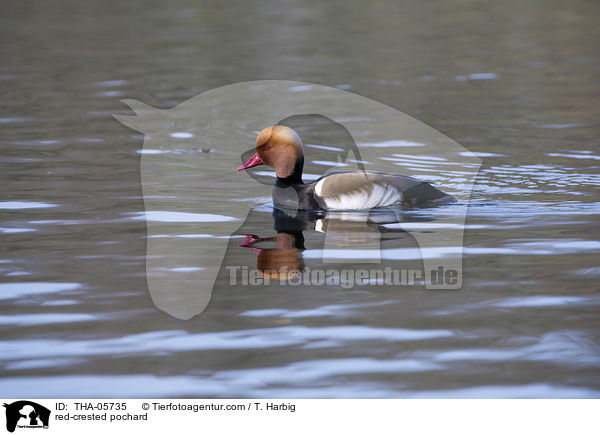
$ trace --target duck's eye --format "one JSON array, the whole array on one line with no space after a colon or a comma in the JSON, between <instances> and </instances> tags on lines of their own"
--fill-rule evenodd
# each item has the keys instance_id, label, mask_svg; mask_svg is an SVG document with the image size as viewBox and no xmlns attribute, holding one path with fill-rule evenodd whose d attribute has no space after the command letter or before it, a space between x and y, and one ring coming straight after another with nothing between
<instances>
[{"instance_id":1,"label":"duck's eye","mask_svg":"<svg viewBox=\"0 0 600 435\"><path fill-rule=\"evenodd\" d=\"M267 150L271 147L269 146L268 144L264 146L264 149Z\"/></svg>"}]
</instances>

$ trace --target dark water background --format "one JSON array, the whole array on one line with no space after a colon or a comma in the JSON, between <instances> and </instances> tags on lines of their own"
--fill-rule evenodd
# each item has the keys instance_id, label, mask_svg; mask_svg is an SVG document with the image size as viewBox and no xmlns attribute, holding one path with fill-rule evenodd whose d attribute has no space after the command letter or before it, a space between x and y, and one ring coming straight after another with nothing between
<instances>
[{"instance_id":1,"label":"dark water background","mask_svg":"<svg viewBox=\"0 0 600 435\"><path fill-rule=\"evenodd\" d=\"M599 294L600 135L599 131L600 4L592 1L512 1L484 2L453 0L413 3L340 1L228 2L5 2L0 19L0 265L1 395L5 397L135 396L442 397L600 397ZM139 167L142 137L113 119L111 113L130 113L119 100L131 97L160 108L171 108L205 90L235 82L266 79L296 80L340 87L388 104L436 128L483 158L469 211L465 236L464 287L458 291L427 291L423 289L337 288L222 290L202 315L188 322L172 318L153 307L145 279L146 223L135 218L143 209ZM270 210L257 211L251 219L257 233L273 233ZM257 254L240 248L238 259L252 265ZM252 183L239 197L252 196Z\"/></svg>"}]
</instances>

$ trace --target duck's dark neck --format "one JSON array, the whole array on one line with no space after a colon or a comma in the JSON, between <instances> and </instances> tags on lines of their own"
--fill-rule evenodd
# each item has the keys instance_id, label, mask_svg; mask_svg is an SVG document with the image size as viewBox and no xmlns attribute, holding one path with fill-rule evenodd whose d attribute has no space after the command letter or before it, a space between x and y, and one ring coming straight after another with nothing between
<instances>
[{"instance_id":1,"label":"duck's dark neck","mask_svg":"<svg viewBox=\"0 0 600 435\"><path fill-rule=\"evenodd\" d=\"M292 174L286 177L281 177L277 176L276 185L279 186L285 186L303 184L302 178L304 158L302 157L296 161Z\"/></svg>"},{"instance_id":2,"label":"duck's dark neck","mask_svg":"<svg viewBox=\"0 0 600 435\"><path fill-rule=\"evenodd\" d=\"M276 184L276 185L281 186L287 186L292 185L303 184L303 182L301 176L291 175L291 176L284 178L277 177Z\"/></svg>"}]
</instances>

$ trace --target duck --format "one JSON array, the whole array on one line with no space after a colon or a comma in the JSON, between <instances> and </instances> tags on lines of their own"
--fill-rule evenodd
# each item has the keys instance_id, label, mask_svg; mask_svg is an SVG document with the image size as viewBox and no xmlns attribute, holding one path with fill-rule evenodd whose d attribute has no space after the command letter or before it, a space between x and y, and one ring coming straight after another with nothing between
<instances>
[{"instance_id":1,"label":"duck","mask_svg":"<svg viewBox=\"0 0 600 435\"><path fill-rule=\"evenodd\" d=\"M275 170L276 178L273 190L273 205L280 208L302 210L367 210L399 204L403 206L418 207L448 203L456 201L453 196L445 193L428 183L408 176L368 170L341 170L329 172L311 183L304 183L302 179L304 163L303 145L300 137L296 131L284 125L275 125L262 129L256 139L256 152L243 164L236 169L237 172L261 165L271 166Z\"/></svg>"}]
</instances>

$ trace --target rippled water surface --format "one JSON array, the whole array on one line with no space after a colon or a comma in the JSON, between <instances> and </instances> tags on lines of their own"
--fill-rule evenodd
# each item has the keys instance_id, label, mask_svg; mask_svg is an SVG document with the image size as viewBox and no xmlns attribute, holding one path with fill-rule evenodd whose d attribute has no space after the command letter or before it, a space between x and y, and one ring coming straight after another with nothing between
<instances>
[{"instance_id":1,"label":"rippled water surface","mask_svg":"<svg viewBox=\"0 0 600 435\"><path fill-rule=\"evenodd\" d=\"M453 0L400 6L390 3L288 1L283 3L232 4L178 1L151 5L64 1L56 3L8 2L0 18L1 51L0 78L0 254L1 394L6 397L177 397L600 397L599 290L600 144L598 114L600 60L598 50L600 10L595 2L493 2L485 4ZM111 115L132 113L118 100L131 97L166 110L208 89L235 82L261 79L286 79L335 86L383 102L434 127L477 154L483 161L471 198L465 230L464 284L461 290L431 291L418 284L401 286L229 286L225 274L219 275L208 309L191 320L178 320L157 309L149 296L145 275L146 217L166 224L174 218L161 213L145 217L140 177L143 136L116 121ZM461 168L408 153L401 142L378 145L379 155L402 170L423 171L430 182L452 191L461 189ZM227 150L211 150L197 144L216 183L204 201L218 201L222 217L257 195L254 179L243 178L236 192L220 191L218 180L233 180L240 157L232 158L230 171L211 164L211 157ZM272 209L267 204L254 209L232 238L225 261L255 267L259 251L237 247L248 233L265 238L274 237ZM394 231L394 224L378 222L392 240L383 242L383 262L407 269L422 267L421 256L410 236ZM457 205L403 211L403 221L424 232L432 219L441 222L457 213ZM303 266L315 266L322 256L323 233L312 228L304 230ZM305 150L313 167L329 164L317 144ZM185 279L191 267L178 263L171 269ZM180 235L200 239L212 234Z\"/></svg>"}]
</instances>

